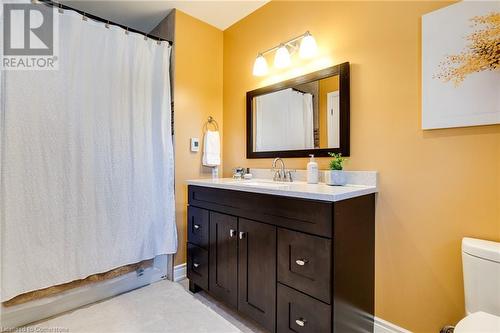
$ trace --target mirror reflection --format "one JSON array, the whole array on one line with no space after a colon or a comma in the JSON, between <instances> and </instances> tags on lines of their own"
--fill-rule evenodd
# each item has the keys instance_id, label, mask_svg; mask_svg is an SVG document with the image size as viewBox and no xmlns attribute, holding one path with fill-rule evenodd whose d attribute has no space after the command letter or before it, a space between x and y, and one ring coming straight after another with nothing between
<instances>
[{"instance_id":1,"label":"mirror reflection","mask_svg":"<svg viewBox=\"0 0 500 333\"><path fill-rule=\"evenodd\" d=\"M253 145L255 152L314 149L319 148L340 148L340 109L339 74L329 77L261 95L252 97Z\"/></svg>"}]
</instances>

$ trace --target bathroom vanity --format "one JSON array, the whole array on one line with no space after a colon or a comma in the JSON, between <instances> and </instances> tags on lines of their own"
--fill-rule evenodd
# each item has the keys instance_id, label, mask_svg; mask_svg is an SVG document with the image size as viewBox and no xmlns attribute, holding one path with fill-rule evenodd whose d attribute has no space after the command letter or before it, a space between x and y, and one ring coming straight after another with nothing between
<instances>
[{"instance_id":1,"label":"bathroom vanity","mask_svg":"<svg viewBox=\"0 0 500 333\"><path fill-rule=\"evenodd\" d=\"M372 332L374 307L374 227L376 186L353 186L333 187L322 184L312 185L301 183L288 184L256 181L235 181L230 179L188 181L188 242L187 275L189 279L189 287L192 292L204 290L217 299L255 321L270 332L337 332Z\"/></svg>"}]
</instances>

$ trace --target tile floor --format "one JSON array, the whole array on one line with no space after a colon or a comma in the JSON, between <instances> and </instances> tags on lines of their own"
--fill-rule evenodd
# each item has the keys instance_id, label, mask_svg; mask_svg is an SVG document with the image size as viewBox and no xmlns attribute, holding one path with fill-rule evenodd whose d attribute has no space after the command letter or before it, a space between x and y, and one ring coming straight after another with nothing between
<instances>
[{"instance_id":1,"label":"tile floor","mask_svg":"<svg viewBox=\"0 0 500 333\"><path fill-rule=\"evenodd\" d=\"M164 280L109 299L80 308L29 326L27 332L93 333L151 333L155 332L170 333L265 333L254 324L240 317L237 313L218 302L205 293L201 292L193 295L188 289L188 280L183 280L177 283ZM62 329L54 332L54 328Z\"/></svg>"},{"instance_id":2,"label":"tile floor","mask_svg":"<svg viewBox=\"0 0 500 333\"><path fill-rule=\"evenodd\" d=\"M213 298L205 292L201 290L201 292L194 294L194 297L199 300L228 321L239 329L245 333L267 333L255 323L242 317L234 310L226 306ZM179 282L189 293L188 289L188 279L184 279Z\"/></svg>"}]
</instances>

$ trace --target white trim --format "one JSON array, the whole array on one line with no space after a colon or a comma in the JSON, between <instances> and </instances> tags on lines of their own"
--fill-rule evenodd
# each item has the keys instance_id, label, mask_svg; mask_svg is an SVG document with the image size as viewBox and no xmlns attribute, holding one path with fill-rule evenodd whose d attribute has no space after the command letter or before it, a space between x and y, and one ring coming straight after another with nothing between
<instances>
[{"instance_id":1,"label":"white trim","mask_svg":"<svg viewBox=\"0 0 500 333\"><path fill-rule=\"evenodd\" d=\"M374 333L413 333L410 331L405 329L394 324L377 317L375 317L374 320Z\"/></svg>"},{"instance_id":2,"label":"white trim","mask_svg":"<svg viewBox=\"0 0 500 333\"><path fill-rule=\"evenodd\" d=\"M16 327L46 318L92 303L153 283L166 278L165 269L159 269L159 267L165 267L166 256L156 257L154 267L148 268L140 276L136 272L132 272L114 279L95 283L91 285L77 288L67 291L55 296L37 300L28 303L6 308L2 306L1 321L1 327ZM374 333L412 333L412 332L375 316L374 321ZM186 263L174 266L173 273L173 280L177 282L186 278L187 267Z\"/></svg>"},{"instance_id":3,"label":"white trim","mask_svg":"<svg viewBox=\"0 0 500 333\"><path fill-rule=\"evenodd\" d=\"M166 272L165 276L167 280L173 281L174 279L174 254L170 254L166 255Z\"/></svg>"},{"instance_id":4,"label":"white trim","mask_svg":"<svg viewBox=\"0 0 500 333\"><path fill-rule=\"evenodd\" d=\"M182 280L186 278L187 271L187 267L186 263L182 263L184 264L179 264L181 265L174 266L173 281L177 282Z\"/></svg>"},{"instance_id":5,"label":"white trim","mask_svg":"<svg viewBox=\"0 0 500 333\"><path fill-rule=\"evenodd\" d=\"M340 134L340 102L339 97L340 99L339 91L338 90L331 92L327 93L327 148L340 148Z\"/></svg>"},{"instance_id":6,"label":"white trim","mask_svg":"<svg viewBox=\"0 0 500 333\"><path fill-rule=\"evenodd\" d=\"M412 333L412 332L380 318L374 316L374 333ZM187 267L186 263L185 263L174 266L173 280L176 282L180 281L186 278Z\"/></svg>"},{"instance_id":7,"label":"white trim","mask_svg":"<svg viewBox=\"0 0 500 333\"><path fill-rule=\"evenodd\" d=\"M380 318L374 316L374 333L412 333L412 332ZM187 267L186 263L183 263L174 267L174 281L177 282L182 280L186 278Z\"/></svg>"},{"instance_id":8,"label":"white trim","mask_svg":"<svg viewBox=\"0 0 500 333\"><path fill-rule=\"evenodd\" d=\"M71 289L56 295L31 301L27 303L7 307L1 306L1 328L14 328L72 310L108 298L142 287L151 283L159 281L166 278L167 272L167 257L172 255L163 255L155 257L153 266L140 271L131 272L113 279L98 282L88 285Z\"/></svg>"}]
</instances>

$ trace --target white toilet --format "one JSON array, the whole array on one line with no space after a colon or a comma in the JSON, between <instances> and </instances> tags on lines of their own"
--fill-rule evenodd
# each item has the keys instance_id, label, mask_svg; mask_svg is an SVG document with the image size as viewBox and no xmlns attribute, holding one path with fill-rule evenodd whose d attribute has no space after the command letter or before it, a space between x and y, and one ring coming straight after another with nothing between
<instances>
[{"instance_id":1,"label":"white toilet","mask_svg":"<svg viewBox=\"0 0 500 333\"><path fill-rule=\"evenodd\" d=\"M456 333L500 333L500 243L470 238L463 238L462 243L462 255L465 299L465 304L467 316L458 323L453 331Z\"/></svg>"}]
</instances>

